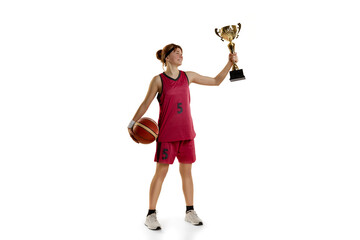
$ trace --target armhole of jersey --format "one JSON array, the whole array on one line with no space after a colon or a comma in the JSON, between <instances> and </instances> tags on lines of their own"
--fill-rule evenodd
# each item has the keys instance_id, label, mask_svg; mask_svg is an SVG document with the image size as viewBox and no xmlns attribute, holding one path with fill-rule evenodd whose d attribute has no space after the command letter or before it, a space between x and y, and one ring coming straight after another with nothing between
<instances>
[{"instance_id":1,"label":"armhole of jersey","mask_svg":"<svg viewBox=\"0 0 360 240\"><path fill-rule=\"evenodd\" d=\"M188 85L190 85L189 79L185 71L184 72L184 73L188 82Z\"/></svg>"},{"instance_id":2,"label":"armhole of jersey","mask_svg":"<svg viewBox=\"0 0 360 240\"><path fill-rule=\"evenodd\" d=\"M162 92L158 93L157 98L160 103L160 98L164 89L163 88L164 88L163 79L160 73L159 77L160 75L161 83L162 87L161 86L161 91Z\"/></svg>"}]
</instances>

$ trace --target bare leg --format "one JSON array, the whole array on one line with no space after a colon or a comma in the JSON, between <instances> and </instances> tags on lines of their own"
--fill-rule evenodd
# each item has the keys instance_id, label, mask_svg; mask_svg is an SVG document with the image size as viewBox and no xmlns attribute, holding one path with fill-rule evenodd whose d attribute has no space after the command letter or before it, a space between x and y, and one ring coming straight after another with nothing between
<instances>
[{"instance_id":1,"label":"bare leg","mask_svg":"<svg viewBox=\"0 0 360 240\"><path fill-rule=\"evenodd\" d=\"M186 205L187 206L193 206L193 183L191 170L192 166L192 164L184 164L180 163L180 167L179 168L182 179L182 185L185 199Z\"/></svg>"},{"instance_id":2,"label":"bare leg","mask_svg":"<svg viewBox=\"0 0 360 240\"><path fill-rule=\"evenodd\" d=\"M160 194L163 182L167 174L169 166L169 164L165 164L157 163L156 171L151 183L150 187L149 198L149 209L156 209L157 202Z\"/></svg>"}]
</instances>

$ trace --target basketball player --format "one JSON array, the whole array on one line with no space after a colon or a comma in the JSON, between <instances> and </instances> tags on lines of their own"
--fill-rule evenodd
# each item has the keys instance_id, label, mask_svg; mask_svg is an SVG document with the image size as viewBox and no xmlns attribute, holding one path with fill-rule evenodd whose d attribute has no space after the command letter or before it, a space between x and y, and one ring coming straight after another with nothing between
<instances>
[{"instance_id":1,"label":"basketball player","mask_svg":"<svg viewBox=\"0 0 360 240\"><path fill-rule=\"evenodd\" d=\"M174 44L170 44L165 46L162 50L157 51L156 56L166 68L163 73L154 77L151 82L146 96L133 118L128 127L129 134L134 141L138 142L132 130L134 125L145 113L156 95L160 106L159 123L159 134L157 140L156 152L154 161L157 162L156 170L150 186L149 201L149 210L146 218L145 225L152 230L159 230L161 227L157 219L156 212L156 206L163 182L166 176L170 164L173 164L175 157L179 160L179 168L182 179L182 184L186 205L186 210L185 221L195 225L202 225L203 223L194 210L193 203L193 183L191 170L192 166L196 159L194 142L195 134L190 108L190 99L189 84L194 83L204 85L212 85L216 86L220 85L227 75L232 65L238 61L237 54L230 54L226 65L216 77L206 77L190 71L185 72L178 69L182 64L183 59L181 46Z\"/></svg>"}]
</instances>

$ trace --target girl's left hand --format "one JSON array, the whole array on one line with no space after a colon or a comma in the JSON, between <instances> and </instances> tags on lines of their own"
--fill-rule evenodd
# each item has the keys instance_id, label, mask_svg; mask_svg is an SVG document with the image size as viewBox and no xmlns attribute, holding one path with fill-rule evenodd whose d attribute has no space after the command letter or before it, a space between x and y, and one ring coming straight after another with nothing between
<instances>
[{"instance_id":1,"label":"girl's left hand","mask_svg":"<svg viewBox=\"0 0 360 240\"><path fill-rule=\"evenodd\" d=\"M229 55L229 61L233 63L237 63L238 61L237 53L236 52L232 54L231 52Z\"/></svg>"}]
</instances>

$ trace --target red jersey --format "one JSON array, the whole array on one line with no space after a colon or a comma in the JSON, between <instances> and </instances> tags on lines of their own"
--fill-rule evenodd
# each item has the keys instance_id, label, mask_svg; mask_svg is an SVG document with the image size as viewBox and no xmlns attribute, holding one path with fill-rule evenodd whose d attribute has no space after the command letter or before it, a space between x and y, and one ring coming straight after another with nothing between
<instances>
[{"instance_id":1,"label":"red jersey","mask_svg":"<svg viewBox=\"0 0 360 240\"><path fill-rule=\"evenodd\" d=\"M179 75L175 80L164 73L160 74L162 85L162 91L157 97L160 107L160 111L158 124L159 126L159 134L157 140L159 142L169 142L195 139L195 134L190 108L190 99L189 82L186 73L182 71L179 71Z\"/></svg>"}]
</instances>

